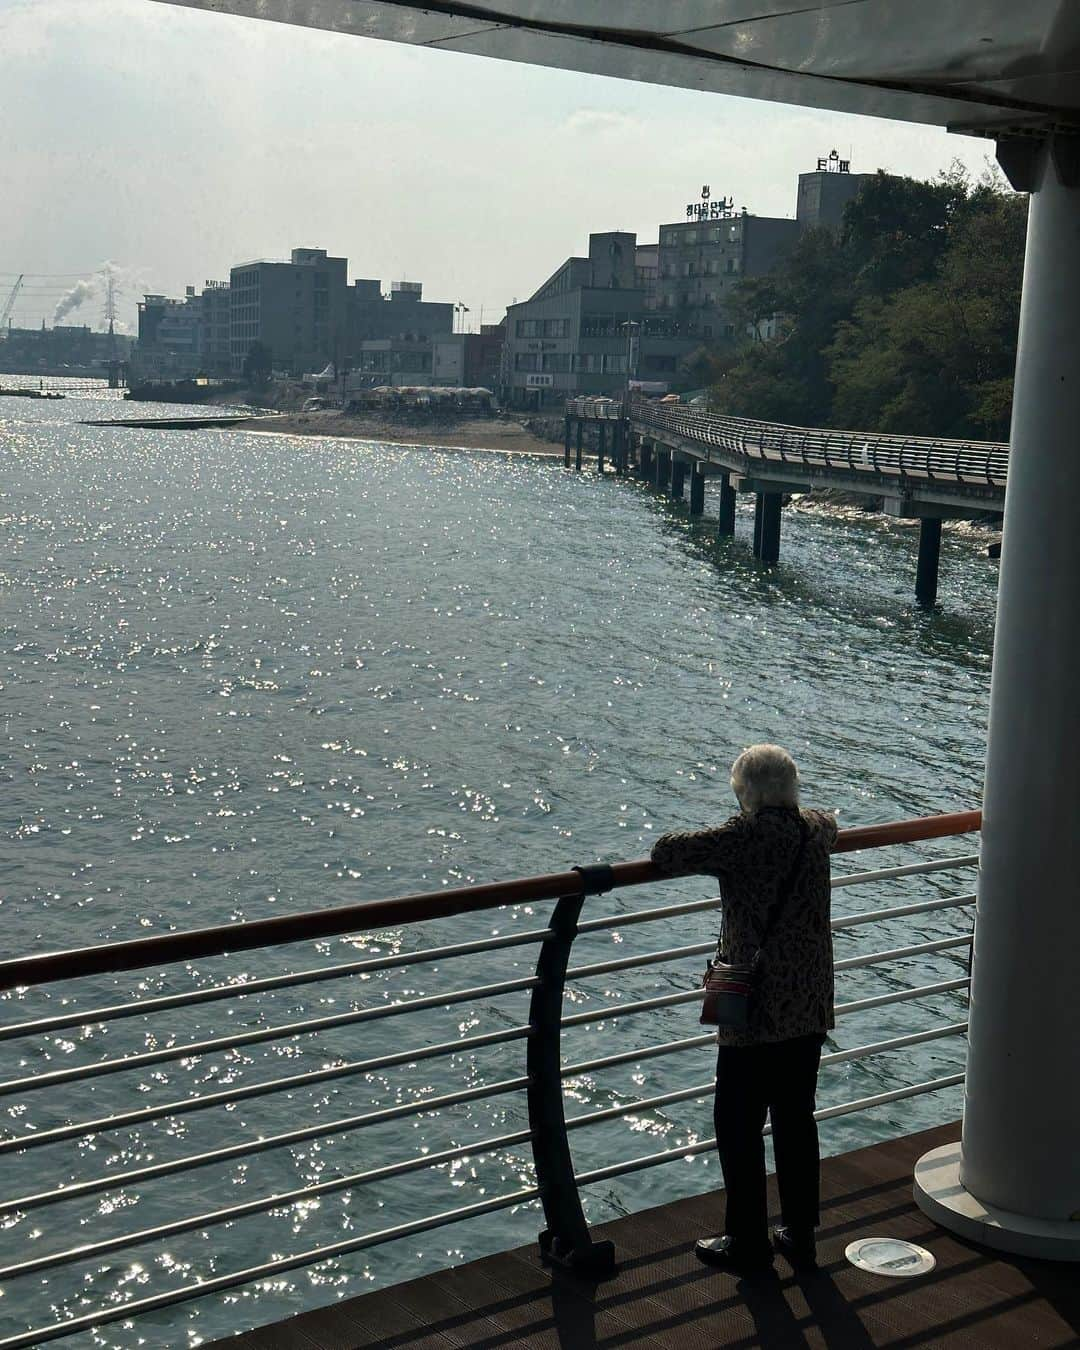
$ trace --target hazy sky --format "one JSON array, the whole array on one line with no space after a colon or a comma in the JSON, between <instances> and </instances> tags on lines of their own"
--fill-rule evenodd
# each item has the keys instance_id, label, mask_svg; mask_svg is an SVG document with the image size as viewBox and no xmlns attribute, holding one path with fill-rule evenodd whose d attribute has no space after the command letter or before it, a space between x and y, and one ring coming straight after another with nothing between
<instances>
[{"instance_id":1,"label":"hazy sky","mask_svg":"<svg viewBox=\"0 0 1080 1350\"><path fill-rule=\"evenodd\" d=\"M959 156L978 175L986 164L990 143L913 126L503 63L159 5L147 0L0 0L0 309L16 272L70 274L35 286L65 287L110 259L123 269L122 317L131 324L138 292L182 293L184 284L227 278L231 263L286 256L292 246L320 246L350 259L350 277L421 280L426 298L465 302L474 325L531 293L569 254L584 252L588 231L620 228L655 241L659 222L680 220L704 182L757 214L794 215L796 175L836 146L857 171L880 168L929 178ZM15 323L51 322L58 291L28 289L15 310ZM99 322L102 302L95 296L68 321Z\"/></svg>"}]
</instances>

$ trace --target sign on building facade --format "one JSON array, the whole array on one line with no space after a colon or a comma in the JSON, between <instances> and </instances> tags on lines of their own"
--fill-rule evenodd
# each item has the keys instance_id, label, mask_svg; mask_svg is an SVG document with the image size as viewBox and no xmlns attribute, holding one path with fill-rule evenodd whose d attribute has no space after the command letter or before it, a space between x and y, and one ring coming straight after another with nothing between
<instances>
[{"instance_id":1,"label":"sign on building facade","mask_svg":"<svg viewBox=\"0 0 1080 1350\"><path fill-rule=\"evenodd\" d=\"M686 209L687 218L706 219L726 219L734 215L734 199L722 196L718 199L711 197L711 189L709 185L703 185L701 192L701 200L687 204Z\"/></svg>"}]
</instances>

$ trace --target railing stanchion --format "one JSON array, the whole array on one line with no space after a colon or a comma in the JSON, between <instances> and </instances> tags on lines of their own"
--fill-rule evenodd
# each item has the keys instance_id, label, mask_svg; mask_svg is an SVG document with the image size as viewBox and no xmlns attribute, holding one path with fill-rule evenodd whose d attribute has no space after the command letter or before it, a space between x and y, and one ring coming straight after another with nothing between
<instances>
[{"instance_id":1,"label":"railing stanchion","mask_svg":"<svg viewBox=\"0 0 1080 1350\"><path fill-rule=\"evenodd\" d=\"M585 895L611 888L610 868L581 868L582 892L558 899L550 918L551 935L541 946L535 973L540 983L532 991L529 1020L531 1032L527 1048L527 1098L532 1151L546 1226L538 1237L542 1260L599 1279L613 1274L615 1267L614 1243L592 1241L581 1204L567 1135L561 1072L561 1020L566 971Z\"/></svg>"}]
</instances>

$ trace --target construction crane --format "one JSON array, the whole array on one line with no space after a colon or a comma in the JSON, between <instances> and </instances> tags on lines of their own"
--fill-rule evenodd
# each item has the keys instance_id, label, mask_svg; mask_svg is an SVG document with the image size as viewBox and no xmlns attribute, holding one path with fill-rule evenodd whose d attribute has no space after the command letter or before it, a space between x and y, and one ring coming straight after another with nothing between
<instances>
[{"instance_id":1,"label":"construction crane","mask_svg":"<svg viewBox=\"0 0 1080 1350\"><path fill-rule=\"evenodd\" d=\"M14 284L0 315L0 337L6 336L9 322L16 300L23 283L25 274L20 274Z\"/></svg>"}]
</instances>

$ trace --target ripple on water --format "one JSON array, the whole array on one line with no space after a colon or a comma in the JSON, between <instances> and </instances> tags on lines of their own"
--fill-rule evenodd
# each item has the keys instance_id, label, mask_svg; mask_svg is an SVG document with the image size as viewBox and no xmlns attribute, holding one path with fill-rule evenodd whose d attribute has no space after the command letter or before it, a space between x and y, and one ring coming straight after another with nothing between
<instances>
[{"instance_id":1,"label":"ripple on water","mask_svg":"<svg viewBox=\"0 0 1080 1350\"><path fill-rule=\"evenodd\" d=\"M0 425L0 631L3 635L2 904L10 952L89 943L561 867L579 860L639 856L668 825L705 823L729 814L728 764L747 742L771 738L789 745L802 765L806 799L859 823L971 805L979 794L996 575L970 539L946 538L940 611L913 608L914 535L893 522L786 512L782 564L766 571L749 560L745 510L734 542L718 542L638 486L565 473L553 463L338 441L214 433L119 432L73 424L85 405L73 400L14 410ZM194 1055L183 1048L219 1035L382 1007L399 997L529 975L533 948L507 947L486 955L190 1006L153 1018L94 1021L3 1046L4 1079L137 1053L180 1052L135 1069L3 1103L8 1135L377 1057L413 1042L457 1039L522 1025L524 994L430 1010L422 1021L389 1017ZM2 1329L158 1291L281 1253L337 1240L532 1184L528 1150L523 1146L453 1158L430 1174L394 1177L246 1219L9 1284L0 1307ZM525 1127L523 1096L510 1093L170 1175L6 1220L6 1252L51 1248L357 1172L413 1154L459 1149ZM165 1116L4 1160L13 1190L121 1171L521 1074L520 1040L395 1069L355 1072L194 1114ZM146 1344L191 1342L533 1236L539 1217L528 1209L361 1253L139 1322ZM4 1021L409 951L418 944L542 928L547 910L540 906L307 945L7 997ZM574 1138L578 1166L694 1143L711 1129L706 1102L636 1112ZM708 1082L709 1054L679 1054L569 1080L567 1109L582 1113ZM960 1048L945 1040L829 1072L821 1098L837 1102L952 1070ZM715 1184L716 1164L704 1157L597 1186L587 1202L598 1219ZM577 982L567 993L576 1012L689 987L700 959ZM825 1145L834 1150L955 1115L956 1096L923 1099L829 1124ZM961 1015L954 995L888 1007L842 1022L836 1045L863 1044ZM677 936L634 925L578 939L582 962L711 938L714 919L704 912L681 920ZM962 958L949 954L844 976L844 999L956 974ZM839 935L841 954L963 931L963 910ZM938 875L837 893L841 910L959 891L966 882ZM627 1026L606 1020L567 1033L569 1063L626 1045ZM684 1037L697 1027L684 1004L632 1019L641 1044ZM116 1324L95 1343L130 1346L136 1333ZM709 893L692 880L671 885L671 899ZM621 913L642 903L630 894L597 902Z\"/></svg>"}]
</instances>

